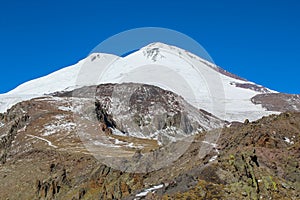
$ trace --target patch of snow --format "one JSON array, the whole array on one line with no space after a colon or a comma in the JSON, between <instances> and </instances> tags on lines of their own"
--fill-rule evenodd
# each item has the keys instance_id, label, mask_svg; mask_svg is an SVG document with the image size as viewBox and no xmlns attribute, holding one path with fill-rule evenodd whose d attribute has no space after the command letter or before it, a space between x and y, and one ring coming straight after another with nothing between
<instances>
[{"instance_id":1,"label":"patch of snow","mask_svg":"<svg viewBox=\"0 0 300 200\"><path fill-rule=\"evenodd\" d=\"M284 137L284 141L290 144L294 144L294 141L293 141L287 137Z\"/></svg>"},{"instance_id":2,"label":"patch of snow","mask_svg":"<svg viewBox=\"0 0 300 200\"><path fill-rule=\"evenodd\" d=\"M48 124L44 126L44 130L45 132L41 135L44 136L49 136L56 133L60 131L63 131L70 132L76 128L76 124L72 122L67 122L59 121L54 124Z\"/></svg>"},{"instance_id":3,"label":"patch of snow","mask_svg":"<svg viewBox=\"0 0 300 200\"><path fill-rule=\"evenodd\" d=\"M218 156L216 155L214 156L211 158L210 158L209 162L212 162L216 160Z\"/></svg>"},{"instance_id":4,"label":"patch of snow","mask_svg":"<svg viewBox=\"0 0 300 200\"><path fill-rule=\"evenodd\" d=\"M17 133L24 132L26 131L27 126L24 126L24 127L18 130Z\"/></svg>"},{"instance_id":5,"label":"patch of snow","mask_svg":"<svg viewBox=\"0 0 300 200\"><path fill-rule=\"evenodd\" d=\"M0 128L4 126L5 124L2 122L0 122Z\"/></svg>"},{"instance_id":6,"label":"patch of snow","mask_svg":"<svg viewBox=\"0 0 300 200\"><path fill-rule=\"evenodd\" d=\"M56 118L54 119L61 120L65 118L65 116L63 115L57 115L53 117Z\"/></svg>"},{"instance_id":7,"label":"patch of snow","mask_svg":"<svg viewBox=\"0 0 300 200\"><path fill-rule=\"evenodd\" d=\"M156 192L154 191L160 189L164 187L164 184L159 184L161 185L154 186L150 188L146 189L143 191L137 194L136 197L144 197L150 192Z\"/></svg>"},{"instance_id":8,"label":"patch of snow","mask_svg":"<svg viewBox=\"0 0 300 200\"><path fill-rule=\"evenodd\" d=\"M207 141L203 141L201 142L207 144L212 145L215 149L217 146L217 144L216 143L212 143Z\"/></svg>"},{"instance_id":9,"label":"patch of snow","mask_svg":"<svg viewBox=\"0 0 300 200\"><path fill-rule=\"evenodd\" d=\"M124 142L117 139L115 139L115 143L116 145L129 144L126 142Z\"/></svg>"},{"instance_id":10,"label":"patch of snow","mask_svg":"<svg viewBox=\"0 0 300 200\"><path fill-rule=\"evenodd\" d=\"M53 145L52 142L44 138L32 135L28 134L27 135L27 136L41 140L47 142L45 143L49 143L47 144L52 147L57 148L57 146Z\"/></svg>"},{"instance_id":11,"label":"patch of snow","mask_svg":"<svg viewBox=\"0 0 300 200\"><path fill-rule=\"evenodd\" d=\"M130 143L124 146L126 147L138 149L142 149L144 147L142 146L137 146L132 143Z\"/></svg>"},{"instance_id":12,"label":"patch of snow","mask_svg":"<svg viewBox=\"0 0 300 200\"><path fill-rule=\"evenodd\" d=\"M126 135L124 133L117 129L112 129L112 133L115 135L122 136Z\"/></svg>"},{"instance_id":13,"label":"patch of snow","mask_svg":"<svg viewBox=\"0 0 300 200\"><path fill-rule=\"evenodd\" d=\"M207 141L202 141L202 143L208 144L212 146L213 146L213 148L217 154L218 155L216 155L209 159L209 162L211 162L215 161L220 153L218 149L217 148L217 144L216 143L212 143Z\"/></svg>"},{"instance_id":14,"label":"patch of snow","mask_svg":"<svg viewBox=\"0 0 300 200\"><path fill-rule=\"evenodd\" d=\"M59 106L58 109L64 111L73 111L73 107L71 106Z\"/></svg>"},{"instance_id":15,"label":"patch of snow","mask_svg":"<svg viewBox=\"0 0 300 200\"><path fill-rule=\"evenodd\" d=\"M105 143L98 141L93 141L93 144L97 146L103 146L108 147L119 148L122 146L112 144L110 143Z\"/></svg>"},{"instance_id":16,"label":"patch of snow","mask_svg":"<svg viewBox=\"0 0 300 200\"><path fill-rule=\"evenodd\" d=\"M68 133L74 130L75 130L76 126L77 125L73 122L67 121L66 118L65 120L66 116L62 114L58 114L60 115L55 115L53 118L56 120L51 123L44 125L44 129L42 135L43 136L49 136L58 132L63 131L68 132Z\"/></svg>"},{"instance_id":17,"label":"patch of snow","mask_svg":"<svg viewBox=\"0 0 300 200\"><path fill-rule=\"evenodd\" d=\"M144 191L136 195L136 197L142 197L146 196L149 192L150 191Z\"/></svg>"}]
</instances>

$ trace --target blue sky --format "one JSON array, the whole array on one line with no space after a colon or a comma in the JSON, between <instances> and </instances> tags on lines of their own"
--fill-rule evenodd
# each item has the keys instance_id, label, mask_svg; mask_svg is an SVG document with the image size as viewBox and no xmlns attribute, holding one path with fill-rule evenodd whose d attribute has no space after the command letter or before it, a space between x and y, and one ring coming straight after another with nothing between
<instances>
[{"instance_id":1,"label":"blue sky","mask_svg":"<svg viewBox=\"0 0 300 200\"><path fill-rule=\"evenodd\" d=\"M155 0L147 1L99 1L94 0L84 1L69 0L61 1L35 1L31 0L23 1L1 1L0 12L0 93L7 92L23 82L42 76L74 63L85 57L98 43L115 34L129 29L141 27L162 27L172 29L183 33L193 38L203 46L218 65L229 71L247 79L281 92L300 94L299 80L300 34L300 4L297 0L276 1L267 0L263 1L255 0L235 1L231 0L223 1L219 0L203 1L159 1Z\"/></svg>"}]
</instances>

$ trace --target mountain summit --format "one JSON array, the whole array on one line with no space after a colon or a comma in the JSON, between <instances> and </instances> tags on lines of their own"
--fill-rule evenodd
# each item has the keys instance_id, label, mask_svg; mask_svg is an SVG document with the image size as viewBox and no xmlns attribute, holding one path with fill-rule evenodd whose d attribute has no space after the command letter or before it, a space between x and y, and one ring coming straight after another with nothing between
<instances>
[{"instance_id":1,"label":"mountain summit","mask_svg":"<svg viewBox=\"0 0 300 200\"><path fill-rule=\"evenodd\" d=\"M4 112L13 105L19 102L33 98L39 97L48 96L55 92L68 91L85 86L96 85L107 83L115 83L132 82L152 85L160 87L165 90L169 90L181 96L188 102L195 107L206 111L224 120L231 121L243 121L247 118L251 121L283 110L273 109L267 109L264 105L264 101L255 101L257 95L264 95L273 93L276 97L277 92L241 78L228 72L217 66L187 51L174 46L161 43L152 43L129 55L123 58L114 55L99 53L94 53L90 55L76 64L62 69L43 77L24 83L8 93L0 95L0 112Z\"/></svg>"}]
</instances>

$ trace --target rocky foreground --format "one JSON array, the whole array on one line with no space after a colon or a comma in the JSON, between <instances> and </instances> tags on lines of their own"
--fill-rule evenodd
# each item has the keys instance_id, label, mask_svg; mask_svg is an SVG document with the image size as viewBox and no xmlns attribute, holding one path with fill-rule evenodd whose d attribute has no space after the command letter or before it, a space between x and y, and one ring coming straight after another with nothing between
<instances>
[{"instance_id":1,"label":"rocky foreground","mask_svg":"<svg viewBox=\"0 0 300 200\"><path fill-rule=\"evenodd\" d=\"M89 152L76 132L73 111L67 109L70 103L65 99L59 102L58 98L39 98L17 104L6 113L0 115L0 199L75 199L172 199L300 199L300 113L288 112L263 118L254 122L235 123L220 130L220 137L215 144L206 142L205 138L211 132L203 132L196 135L183 154L171 164L160 169L143 173L137 173L115 169L102 163ZM145 154L151 152L159 156L161 147L151 140L141 139L134 140L109 134L110 139L116 141L122 141L123 146L116 151L116 155L124 152L136 159L142 159ZM210 150L204 156L200 156L201 150L204 146L208 146ZM144 151L140 151L135 146L144 145ZM105 154L106 147L101 153ZM98 131L96 126L94 130Z\"/></svg>"}]
</instances>

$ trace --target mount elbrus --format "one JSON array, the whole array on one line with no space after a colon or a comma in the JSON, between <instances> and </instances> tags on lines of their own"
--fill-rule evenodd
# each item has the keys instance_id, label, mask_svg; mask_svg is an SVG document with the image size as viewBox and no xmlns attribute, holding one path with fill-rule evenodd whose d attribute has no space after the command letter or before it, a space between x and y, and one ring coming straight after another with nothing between
<instances>
[{"instance_id":1,"label":"mount elbrus","mask_svg":"<svg viewBox=\"0 0 300 200\"><path fill-rule=\"evenodd\" d=\"M74 65L62 69L46 76L25 83L5 94L0 94L0 199L300 199L300 96L279 93L234 75L207 61L180 48L160 43L153 43L125 57L99 53L92 54Z\"/></svg>"}]
</instances>

